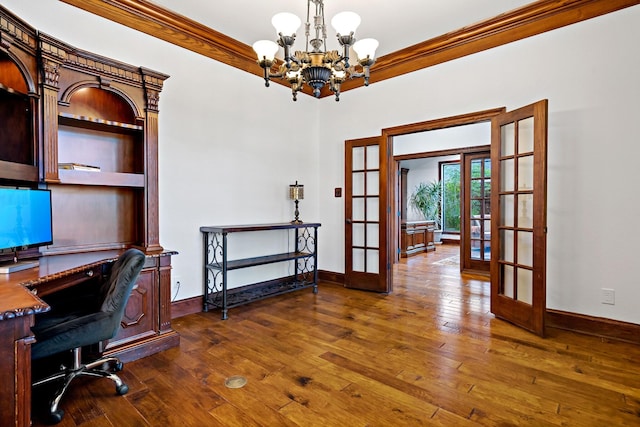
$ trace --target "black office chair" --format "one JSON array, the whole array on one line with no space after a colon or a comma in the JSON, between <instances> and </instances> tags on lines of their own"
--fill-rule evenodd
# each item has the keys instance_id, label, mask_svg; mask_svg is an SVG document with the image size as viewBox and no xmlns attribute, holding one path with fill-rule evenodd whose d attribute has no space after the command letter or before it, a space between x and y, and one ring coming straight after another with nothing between
<instances>
[{"instance_id":1,"label":"black office chair","mask_svg":"<svg viewBox=\"0 0 640 427\"><path fill-rule=\"evenodd\" d=\"M34 382L33 387L61 380L61 386L51 399L47 421L51 423L61 422L64 410L58 408L59 403L72 380L79 376L105 377L114 381L117 395L125 395L128 391L128 387L113 371L121 371L123 364L116 357L103 357L89 363L83 364L81 358L81 348L97 344L114 337L120 325L129 296L145 261L145 255L137 249L127 249L113 264L104 283L88 287L92 292L75 295L68 293L64 296L53 294L50 299L44 298L51 306L51 311L37 317L35 326L32 328L37 342L31 347L33 360L44 358L65 352L72 352L73 358L71 367L61 366L60 371L43 379Z\"/></svg>"}]
</instances>

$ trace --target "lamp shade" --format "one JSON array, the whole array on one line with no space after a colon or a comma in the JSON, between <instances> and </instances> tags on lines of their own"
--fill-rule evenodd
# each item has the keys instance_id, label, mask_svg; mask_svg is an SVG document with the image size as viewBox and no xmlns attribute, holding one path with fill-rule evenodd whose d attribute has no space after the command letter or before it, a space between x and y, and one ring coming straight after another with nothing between
<instances>
[{"instance_id":1,"label":"lamp shade","mask_svg":"<svg viewBox=\"0 0 640 427\"><path fill-rule=\"evenodd\" d=\"M375 58L375 51L380 43L375 39L367 38L358 41L352 46L357 55L359 59L365 59L368 57L371 59Z\"/></svg>"},{"instance_id":2,"label":"lamp shade","mask_svg":"<svg viewBox=\"0 0 640 427\"><path fill-rule=\"evenodd\" d=\"M304 198L304 185L300 184L296 181L296 183L289 186L289 198L292 200L303 200Z\"/></svg>"},{"instance_id":3,"label":"lamp shade","mask_svg":"<svg viewBox=\"0 0 640 427\"><path fill-rule=\"evenodd\" d=\"M361 19L359 15L353 12L347 11L338 13L334 16L331 22L332 25L338 34L343 35L348 35L352 32L356 33L355 32L357 28L361 23Z\"/></svg>"},{"instance_id":4,"label":"lamp shade","mask_svg":"<svg viewBox=\"0 0 640 427\"><path fill-rule=\"evenodd\" d=\"M278 50L278 44L270 40L259 40L253 44L253 48L256 53L259 60L265 59L271 61L273 61Z\"/></svg>"},{"instance_id":5,"label":"lamp shade","mask_svg":"<svg viewBox=\"0 0 640 427\"><path fill-rule=\"evenodd\" d=\"M301 24L301 20L295 15L291 13L285 12L275 14L272 19L272 24L276 30L277 34L281 34L285 36L291 36L295 34Z\"/></svg>"}]
</instances>

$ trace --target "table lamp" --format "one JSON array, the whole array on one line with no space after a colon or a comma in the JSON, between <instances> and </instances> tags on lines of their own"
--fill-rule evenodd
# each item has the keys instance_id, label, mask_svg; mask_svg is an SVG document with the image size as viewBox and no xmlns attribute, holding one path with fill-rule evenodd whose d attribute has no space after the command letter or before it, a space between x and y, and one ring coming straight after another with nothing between
<instances>
[{"instance_id":1,"label":"table lamp","mask_svg":"<svg viewBox=\"0 0 640 427\"><path fill-rule=\"evenodd\" d=\"M289 185L289 199L294 200L295 204L295 218L290 222L296 224L303 223L303 221L299 220L298 202L304 198L304 186L300 184L296 181L295 184Z\"/></svg>"}]
</instances>

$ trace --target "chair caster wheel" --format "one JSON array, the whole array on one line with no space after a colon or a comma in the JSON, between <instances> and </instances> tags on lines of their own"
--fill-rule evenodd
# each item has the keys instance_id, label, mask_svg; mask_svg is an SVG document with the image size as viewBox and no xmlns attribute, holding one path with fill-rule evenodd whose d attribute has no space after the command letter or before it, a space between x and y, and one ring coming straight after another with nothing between
<instances>
[{"instance_id":1,"label":"chair caster wheel","mask_svg":"<svg viewBox=\"0 0 640 427\"><path fill-rule=\"evenodd\" d=\"M114 367L114 371L117 372L123 371L124 363L119 361L120 362L115 363Z\"/></svg>"},{"instance_id":2,"label":"chair caster wheel","mask_svg":"<svg viewBox=\"0 0 640 427\"><path fill-rule=\"evenodd\" d=\"M64 410L60 409L59 409L55 411L48 414L46 422L51 425L54 424L58 424L62 419L64 415Z\"/></svg>"},{"instance_id":3,"label":"chair caster wheel","mask_svg":"<svg viewBox=\"0 0 640 427\"><path fill-rule=\"evenodd\" d=\"M122 395L126 394L129 390L129 387L125 384L123 384L119 386L116 386L116 392L118 395Z\"/></svg>"}]
</instances>

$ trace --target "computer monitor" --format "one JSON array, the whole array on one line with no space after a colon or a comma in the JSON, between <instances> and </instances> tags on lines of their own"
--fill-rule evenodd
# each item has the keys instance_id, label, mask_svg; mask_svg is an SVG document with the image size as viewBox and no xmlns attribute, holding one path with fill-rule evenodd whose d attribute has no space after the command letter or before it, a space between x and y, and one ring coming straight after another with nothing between
<instances>
[{"instance_id":1,"label":"computer monitor","mask_svg":"<svg viewBox=\"0 0 640 427\"><path fill-rule=\"evenodd\" d=\"M53 242L51 192L45 189L32 189L0 188L0 251L10 251L16 253L21 250L52 244ZM10 272L30 267L18 268L14 267ZM14 257L14 263L18 260ZM4 267L12 267L6 265Z\"/></svg>"}]
</instances>

